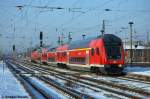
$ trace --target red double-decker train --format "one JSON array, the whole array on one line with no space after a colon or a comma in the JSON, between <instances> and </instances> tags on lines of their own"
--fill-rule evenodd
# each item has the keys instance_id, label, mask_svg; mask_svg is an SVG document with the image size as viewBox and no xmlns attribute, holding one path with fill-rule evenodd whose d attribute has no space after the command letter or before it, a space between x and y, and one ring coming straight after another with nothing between
<instances>
[{"instance_id":1,"label":"red double-decker train","mask_svg":"<svg viewBox=\"0 0 150 99\"><path fill-rule=\"evenodd\" d=\"M49 50L42 49L41 53L36 51L33 51L31 55L31 59L35 61L37 61L39 53L40 53L40 56L41 62L49 64L55 64L59 66L68 66L66 67L77 69L84 70L96 71L104 73L122 73L122 72L124 65L124 56L125 58L123 46L122 42L120 38L112 34L104 34L104 35L93 38L85 39L84 40L71 42L70 44L64 44L54 48L50 48Z\"/></svg>"}]
</instances>

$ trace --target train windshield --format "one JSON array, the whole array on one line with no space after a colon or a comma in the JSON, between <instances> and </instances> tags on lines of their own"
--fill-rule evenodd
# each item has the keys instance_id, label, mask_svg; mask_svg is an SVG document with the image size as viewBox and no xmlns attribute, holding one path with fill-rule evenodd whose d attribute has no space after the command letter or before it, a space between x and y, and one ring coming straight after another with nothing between
<instances>
[{"instance_id":1,"label":"train windshield","mask_svg":"<svg viewBox=\"0 0 150 99\"><path fill-rule=\"evenodd\" d=\"M107 45L105 46L106 50L107 58L110 59L121 59L121 46L113 45Z\"/></svg>"}]
</instances>

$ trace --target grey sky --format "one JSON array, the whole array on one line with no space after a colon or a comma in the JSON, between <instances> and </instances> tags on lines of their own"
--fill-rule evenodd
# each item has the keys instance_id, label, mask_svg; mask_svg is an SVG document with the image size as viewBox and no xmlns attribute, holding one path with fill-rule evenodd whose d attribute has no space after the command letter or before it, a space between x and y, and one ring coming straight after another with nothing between
<instances>
[{"instance_id":1,"label":"grey sky","mask_svg":"<svg viewBox=\"0 0 150 99\"><path fill-rule=\"evenodd\" d=\"M121 30L122 27L129 28L128 22L133 20L134 24L134 29L136 33L133 38L141 40L146 40L146 32L150 32L150 21L149 23L150 15L150 0L0 0L0 45L1 51L6 52L12 52L12 45L15 44L17 51L21 51L25 50L29 47L39 44L39 32L43 30L44 36L44 43L47 45L51 44L56 45L57 43L57 38L62 32L66 37L68 34L68 32L72 32L72 36L73 40L82 39L82 34L86 34L86 37L96 36L100 34L101 27L103 18L106 20L106 33L112 33L122 37L122 39L129 37L129 30L127 29ZM65 9L51 9L54 7L60 7ZM21 9L14 6L23 6ZM105 9L109 9L112 11L105 11Z\"/></svg>"}]
</instances>

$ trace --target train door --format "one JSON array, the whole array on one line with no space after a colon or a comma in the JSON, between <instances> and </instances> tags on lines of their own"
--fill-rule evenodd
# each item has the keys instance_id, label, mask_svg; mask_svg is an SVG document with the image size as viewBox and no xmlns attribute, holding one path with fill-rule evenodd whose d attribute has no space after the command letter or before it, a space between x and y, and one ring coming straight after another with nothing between
<instances>
[{"instance_id":1,"label":"train door","mask_svg":"<svg viewBox=\"0 0 150 99\"><path fill-rule=\"evenodd\" d=\"M56 62L58 62L59 64L60 60L60 52L56 52Z\"/></svg>"},{"instance_id":2,"label":"train door","mask_svg":"<svg viewBox=\"0 0 150 99\"><path fill-rule=\"evenodd\" d=\"M100 51L98 47L96 48L95 49L95 62L96 64L100 64Z\"/></svg>"},{"instance_id":3,"label":"train door","mask_svg":"<svg viewBox=\"0 0 150 99\"><path fill-rule=\"evenodd\" d=\"M98 47L96 48L92 48L90 52L90 64L95 65L101 64L100 63L100 51Z\"/></svg>"}]
</instances>

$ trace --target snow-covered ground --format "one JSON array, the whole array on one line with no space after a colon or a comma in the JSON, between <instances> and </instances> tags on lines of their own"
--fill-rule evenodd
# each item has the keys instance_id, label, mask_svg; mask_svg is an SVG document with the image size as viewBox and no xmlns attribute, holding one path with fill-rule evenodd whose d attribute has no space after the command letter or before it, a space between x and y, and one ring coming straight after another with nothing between
<instances>
[{"instance_id":1,"label":"snow-covered ground","mask_svg":"<svg viewBox=\"0 0 150 99\"><path fill-rule=\"evenodd\" d=\"M9 98L13 99L13 98L17 99L20 98L25 99L29 99L30 97L29 95L21 84L13 75L6 66L6 64L1 61L0 62L0 99L2 98L6 99L5 98L11 99Z\"/></svg>"},{"instance_id":2,"label":"snow-covered ground","mask_svg":"<svg viewBox=\"0 0 150 99\"><path fill-rule=\"evenodd\" d=\"M70 83L65 80L60 79L55 76L48 75L47 77L57 82L63 86L77 91L83 93L87 94L95 98L96 99L108 99L119 98L119 97L123 99L125 98L125 97L118 95L105 91L98 88L91 87L93 88L91 89L87 88L90 87L90 86L82 84L77 82L75 83L71 83L71 85L67 83ZM96 90L91 90L94 89ZM82 85L84 86L81 86Z\"/></svg>"},{"instance_id":3,"label":"snow-covered ground","mask_svg":"<svg viewBox=\"0 0 150 99\"><path fill-rule=\"evenodd\" d=\"M41 81L34 77L30 77L30 81L36 85L41 89L45 89L43 90L53 98L51 99L66 99L67 97L62 94L61 93L56 91L57 90L51 87L50 89L50 86L45 84L45 83Z\"/></svg>"},{"instance_id":4,"label":"snow-covered ground","mask_svg":"<svg viewBox=\"0 0 150 99\"><path fill-rule=\"evenodd\" d=\"M134 73L142 75L146 75L150 76L150 67L141 67L143 66L139 67L132 67L128 66L123 70L126 72L130 73Z\"/></svg>"},{"instance_id":5,"label":"snow-covered ground","mask_svg":"<svg viewBox=\"0 0 150 99\"><path fill-rule=\"evenodd\" d=\"M150 88L149 84L147 84L139 82L131 81L122 79L115 77L107 77L103 76L91 75L83 75L83 77L86 77L94 79L101 80L109 82L113 82L114 83L128 86L133 88L137 88L146 90L146 91L150 92Z\"/></svg>"}]
</instances>

